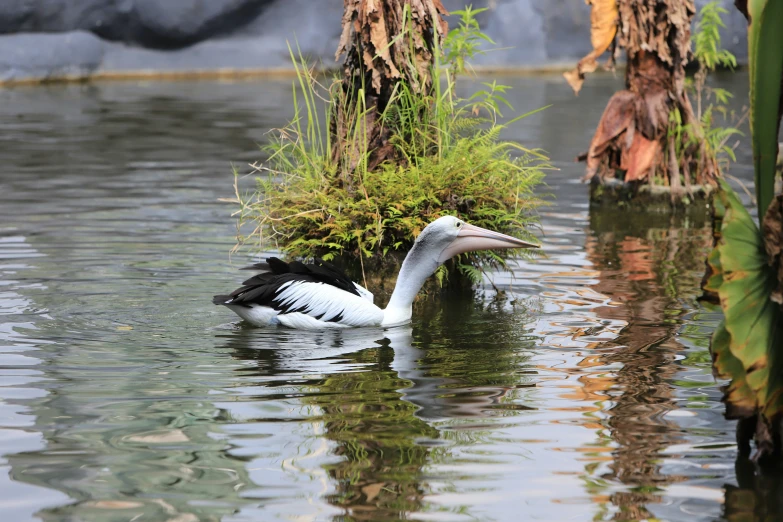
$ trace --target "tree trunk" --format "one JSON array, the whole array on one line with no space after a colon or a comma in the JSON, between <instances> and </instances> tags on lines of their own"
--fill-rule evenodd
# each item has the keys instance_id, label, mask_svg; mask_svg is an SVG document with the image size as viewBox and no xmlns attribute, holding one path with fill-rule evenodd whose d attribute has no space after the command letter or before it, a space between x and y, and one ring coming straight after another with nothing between
<instances>
[{"instance_id":1,"label":"tree trunk","mask_svg":"<svg viewBox=\"0 0 783 522\"><path fill-rule=\"evenodd\" d=\"M353 175L361 162L366 161L367 170L371 170L386 160L395 159L394 148L390 141L390 131L382 125L381 116L391 103L399 84L404 84L416 95L428 96L432 90L431 70L435 60L437 40L445 37L448 25L442 17L448 14L440 0L344 0L344 12L342 22L342 35L336 54L336 59L345 54L344 75L340 88L342 92L334 105L330 131L333 139L332 156L341 167L340 175L346 187L351 188Z\"/></svg>"},{"instance_id":2,"label":"tree trunk","mask_svg":"<svg viewBox=\"0 0 783 522\"><path fill-rule=\"evenodd\" d=\"M695 13L694 0L592 0L594 11L599 4L616 2L616 48L625 49L627 58L625 81L626 89L616 93L609 101L584 159L587 163L585 179L604 180L619 177L626 182L642 182L657 174L674 190L682 192L683 181L687 189L693 184L714 184L717 173L715 158L706 158L700 144L689 144L675 135L696 118L685 90L685 66L691 57L691 22ZM577 88L584 73L590 71L584 65L588 55L575 72L565 75L573 87ZM677 125L670 120L676 110L682 124ZM689 178L681 181L683 175Z\"/></svg>"}]
</instances>

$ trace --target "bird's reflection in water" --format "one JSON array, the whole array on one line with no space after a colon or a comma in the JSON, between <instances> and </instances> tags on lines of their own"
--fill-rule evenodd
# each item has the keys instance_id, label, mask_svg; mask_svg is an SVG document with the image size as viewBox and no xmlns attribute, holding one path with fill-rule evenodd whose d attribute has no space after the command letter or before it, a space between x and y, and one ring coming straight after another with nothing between
<instances>
[{"instance_id":1,"label":"bird's reflection in water","mask_svg":"<svg viewBox=\"0 0 783 522\"><path fill-rule=\"evenodd\" d=\"M333 453L341 458L324 466L331 483L326 500L355 520L392 519L420 510L424 491L421 484L421 471L428 459L433 446L420 441L437 441L438 431L415 415L417 407L404 399L398 390L410 387L391 367L396 347L411 344L411 327L403 327L386 331L367 329L310 332L274 330L257 336L251 331L234 338L234 357L258 363L256 371L265 381L264 386L291 386L295 374L301 400L313 414L309 421L322 423L323 427L315 434L334 443ZM270 375L289 376L281 381L269 380Z\"/></svg>"},{"instance_id":2,"label":"bird's reflection in water","mask_svg":"<svg viewBox=\"0 0 783 522\"><path fill-rule=\"evenodd\" d=\"M427 490L424 467L447 460L456 429L481 432L475 417L488 417L526 408L514 395L526 386L517 370L526 363L523 347L533 345L525 336L522 312L486 310L470 296L450 299L425 310L415 325L384 330L361 329L320 332L284 331L240 331L230 340L234 357L254 363L255 369L245 368L243 372L253 371L264 378L264 386L289 385L294 373L301 384L301 401L312 408L314 417L308 420L321 422L324 428L316 435L335 443L333 453L341 458L323 466L332 484L326 499L353 520L398 519L422 510ZM288 379L269 381L270 376L288 374Z\"/></svg>"},{"instance_id":3,"label":"bird's reflection in water","mask_svg":"<svg viewBox=\"0 0 783 522\"><path fill-rule=\"evenodd\" d=\"M520 399L520 390L534 385L529 374L534 372L529 354L535 345L526 328L529 318L525 310L510 310L506 308L504 299L500 297L485 304L467 301L451 301L424 313L411 339L399 339L395 345L394 368L400 376L412 384L403 391L404 398L418 407L417 416L432 422L439 421L444 425L468 426L471 418L488 417L512 410L521 411L533 408Z\"/></svg>"}]
</instances>

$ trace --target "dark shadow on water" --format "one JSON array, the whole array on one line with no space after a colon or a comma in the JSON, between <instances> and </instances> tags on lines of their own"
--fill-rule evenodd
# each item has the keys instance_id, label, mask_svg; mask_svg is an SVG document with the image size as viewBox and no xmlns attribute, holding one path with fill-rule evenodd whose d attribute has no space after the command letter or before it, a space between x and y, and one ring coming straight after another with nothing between
<instances>
[{"instance_id":1,"label":"dark shadow on water","mask_svg":"<svg viewBox=\"0 0 783 522\"><path fill-rule=\"evenodd\" d=\"M725 484L725 502L722 515L725 522L734 522L757 521L762 522L783 520L783 476L779 473L771 473L759 474L756 465L746 458L738 458L735 469L738 485Z\"/></svg>"}]
</instances>

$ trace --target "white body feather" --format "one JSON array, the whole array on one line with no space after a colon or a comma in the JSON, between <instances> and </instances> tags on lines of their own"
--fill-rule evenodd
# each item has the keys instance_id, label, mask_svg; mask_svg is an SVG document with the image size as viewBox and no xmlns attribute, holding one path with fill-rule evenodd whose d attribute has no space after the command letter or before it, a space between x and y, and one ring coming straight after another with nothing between
<instances>
[{"instance_id":1,"label":"white body feather","mask_svg":"<svg viewBox=\"0 0 783 522\"><path fill-rule=\"evenodd\" d=\"M244 320L256 326L266 327L279 324L277 311L269 307L258 305L243 306L227 304L226 306Z\"/></svg>"},{"instance_id":2,"label":"white body feather","mask_svg":"<svg viewBox=\"0 0 783 522\"><path fill-rule=\"evenodd\" d=\"M269 326L278 324L297 329L317 329L374 326L380 326L384 316L383 310L373 304L371 293L357 285L363 295L361 297L324 283L292 281L281 286L275 300L289 309L303 311L281 313L268 306L254 305L248 307L228 305L234 312L247 321L257 326Z\"/></svg>"},{"instance_id":3,"label":"white body feather","mask_svg":"<svg viewBox=\"0 0 783 522\"><path fill-rule=\"evenodd\" d=\"M357 291L363 299L367 300L371 303L374 303L374 295L369 291L365 288L358 284L354 282L353 284Z\"/></svg>"},{"instance_id":4,"label":"white body feather","mask_svg":"<svg viewBox=\"0 0 783 522\"><path fill-rule=\"evenodd\" d=\"M291 273L286 264L275 258L268 258L271 265L255 267L270 269L282 279L252 278L245 282L245 286L229 296L215 296L213 302L227 306L244 319L258 326L282 325L299 329L325 329L374 326L389 327L407 324L411 319L413 301L426 280L443 262L461 253L485 249L520 248L537 246L518 239L467 224L454 217L444 216L429 224L420 234L402 264L396 286L386 309L382 310L373 303L373 295L363 287L348 280L345 275L316 259L316 265L310 265L314 271L299 263ZM357 293L341 289L352 283ZM285 280L278 288L277 281Z\"/></svg>"}]
</instances>

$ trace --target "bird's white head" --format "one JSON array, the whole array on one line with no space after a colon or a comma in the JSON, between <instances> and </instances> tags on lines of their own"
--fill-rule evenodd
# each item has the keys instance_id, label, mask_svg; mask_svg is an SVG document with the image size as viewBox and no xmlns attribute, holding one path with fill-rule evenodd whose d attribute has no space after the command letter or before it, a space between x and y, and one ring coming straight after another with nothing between
<instances>
[{"instance_id":1,"label":"bird's white head","mask_svg":"<svg viewBox=\"0 0 783 522\"><path fill-rule=\"evenodd\" d=\"M435 272L440 264L461 253L479 250L519 248L532 248L538 246L513 237L474 226L452 216L444 216L430 223L417 238L412 249L404 261L393 293L384 314L382 326L396 326L410 321L413 300L427 278Z\"/></svg>"},{"instance_id":2,"label":"bird's white head","mask_svg":"<svg viewBox=\"0 0 783 522\"><path fill-rule=\"evenodd\" d=\"M435 253L440 264L461 253L480 250L491 250L517 248L535 248L539 246L516 238L469 224L453 216L444 216L430 223L417 238L415 243L420 249Z\"/></svg>"}]
</instances>

